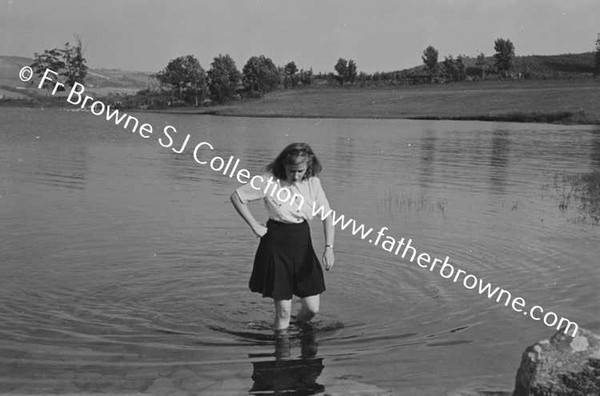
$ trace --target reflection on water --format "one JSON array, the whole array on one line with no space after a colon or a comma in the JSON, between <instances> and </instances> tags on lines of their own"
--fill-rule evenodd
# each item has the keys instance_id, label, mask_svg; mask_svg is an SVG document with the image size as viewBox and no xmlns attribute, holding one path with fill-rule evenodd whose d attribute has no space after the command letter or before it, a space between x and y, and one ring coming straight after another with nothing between
<instances>
[{"instance_id":1,"label":"reflection on water","mask_svg":"<svg viewBox=\"0 0 600 396\"><path fill-rule=\"evenodd\" d=\"M255 394L298 395L313 395L324 391L326 387L316 382L323 369L323 358L317 357L318 347L314 331L306 328L300 335L300 358L292 358L292 342L288 331L276 334L274 360L266 361L252 361L253 369L252 377L253 383L250 393Z\"/></svg>"},{"instance_id":2,"label":"reflection on water","mask_svg":"<svg viewBox=\"0 0 600 396\"><path fill-rule=\"evenodd\" d=\"M0 301L0 393L35 394L123 393L233 395L306 385L309 393L325 387L328 393L428 395L445 394L454 389L493 391L511 389L523 347L551 335L553 330L373 246L345 230L336 234L336 266L326 274L327 290L322 299L321 323L345 323L344 327L318 327L318 356L315 340L297 335L274 342L268 323L274 310L271 302L249 292L247 286L257 241L227 199L239 183L195 162L190 151L180 155L83 112L2 108L0 128ZM214 156L241 158L241 166L256 174L290 141L308 141L324 164L322 182L334 209L377 231L385 225L390 236L411 238L415 247L436 257L448 256L454 265L592 330L598 330L600 228L596 227L599 209L600 132L594 127L394 120L303 120L143 114L138 117L158 129L169 123L196 143L208 140L215 148ZM322 225L314 221L311 226L315 249L322 249ZM251 206L259 219L266 218L262 203Z\"/></svg>"},{"instance_id":3,"label":"reflection on water","mask_svg":"<svg viewBox=\"0 0 600 396\"><path fill-rule=\"evenodd\" d=\"M592 163L592 167L596 170L600 170L600 129L594 131L591 141L590 146L590 159Z\"/></svg>"},{"instance_id":4,"label":"reflection on water","mask_svg":"<svg viewBox=\"0 0 600 396\"><path fill-rule=\"evenodd\" d=\"M490 171L490 178L491 190L500 195L503 195L506 182L507 174L508 160L510 149L510 132L505 130L494 130L492 133L491 142Z\"/></svg>"},{"instance_id":5,"label":"reflection on water","mask_svg":"<svg viewBox=\"0 0 600 396\"><path fill-rule=\"evenodd\" d=\"M421 156L420 183L421 187L426 191L432 182L432 175L434 174L435 160L436 132L427 128L423 133L420 140Z\"/></svg>"}]
</instances>

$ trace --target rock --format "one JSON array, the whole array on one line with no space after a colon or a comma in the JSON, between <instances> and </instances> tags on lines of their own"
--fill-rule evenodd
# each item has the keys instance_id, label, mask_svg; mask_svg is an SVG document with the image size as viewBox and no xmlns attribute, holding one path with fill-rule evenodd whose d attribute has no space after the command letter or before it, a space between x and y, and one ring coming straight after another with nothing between
<instances>
[{"instance_id":1,"label":"rock","mask_svg":"<svg viewBox=\"0 0 600 396\"><path fill-rule=\"evenodd\" d=\"M584 329L579 329L575 337L564 334L561 329L549 340L543 340L528 348L523 354L521 364L517 373L513 396L583 396L600 395L600 336Z\"/></svg>"}]
</instances>

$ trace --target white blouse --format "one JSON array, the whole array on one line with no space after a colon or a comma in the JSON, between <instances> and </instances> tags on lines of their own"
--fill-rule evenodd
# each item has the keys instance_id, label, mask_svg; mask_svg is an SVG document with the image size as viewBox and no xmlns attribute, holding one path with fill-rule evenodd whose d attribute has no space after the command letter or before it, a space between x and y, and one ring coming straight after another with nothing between
<instances>
[{"instance_id":1,"label":"white blouse","mask_svg":"<svg viewBox=\"0 0 600 396\"><path fill-rule=\"evenodd\" d=\"M310 220L314 217L313 213L318 210L323 205L324 215L331 209L318 177L314 176L307 179L291 184L277 178L271 174L265 174L253 177L248 183L240 187L236 190L241 202L245 203L263 199L270 219L281 222L288 223L300 223L306 220Z\"/></svg>"}]
</instances>

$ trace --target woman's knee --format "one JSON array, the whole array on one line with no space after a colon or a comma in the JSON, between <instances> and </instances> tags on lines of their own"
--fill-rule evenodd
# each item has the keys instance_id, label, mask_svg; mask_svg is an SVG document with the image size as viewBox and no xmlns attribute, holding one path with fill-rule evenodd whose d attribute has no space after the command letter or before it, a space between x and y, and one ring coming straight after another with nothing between
<instances>
[{"instance_id":1,"label":"woman's knee","mask_svg":"<svg viewBox=\"0 0 600 396\"><path fill-rule=\"evenodd\" d=\"M313 315L313 316L319 313L319 306L317 305L307 305L305 308L306 312Z\"/></svg>"},{"instance_id":2,"label":"woman's knee","mask_svg":"<svg viewBox=\"0 0 600 396\"><path fill-rule=\"evenodd\" d=\"M319 297L317 296L313 296L303 299L302 304L302 310L307 314L312 316L316 315L319 311Z\"/></svg>"},{"instance_id":3,"label":"woman's knee","mask_svg":"<svg viewBox=\"0 0 600 396\"><path fill-rule=\"evenodd\" d=\"M278 319L286 320L290 318L291 316L291 309L283 308L279 309L278 309L276 314Z\"/></svg>"},{"instance_id":4,"label":"woman's knee","mask_svg":"<svg viewBox=\"0 0 600 396\"><path fill-rule=\"evenodd\" d=\"M282 301L276 303L276 312L277 318L282 319L288 319L291 317L291 313L292 309L291 300L289 303Z\"/></svg>"}]
</instances>

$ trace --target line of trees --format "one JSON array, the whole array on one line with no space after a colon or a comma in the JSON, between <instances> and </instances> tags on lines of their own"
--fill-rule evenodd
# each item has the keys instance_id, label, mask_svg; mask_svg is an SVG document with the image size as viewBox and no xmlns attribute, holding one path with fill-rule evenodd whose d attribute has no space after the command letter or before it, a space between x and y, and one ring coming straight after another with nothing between
<instances>
[{"instance_id":1,"label":"line of trees","mask_svg":"<svg viewBox=\"0 0 600 396\"><path fill-rule=\"evenodd\" d=\"M464 61L466 57L464 55L460 55L455 58L452 55L446 56L442 62L438 61L439 51L430 45L423 51L422 58L423 64L431 82L442 81L463 81L469 76L476 76L481 78L485 78L486 68L485 54L481 53L477 56L475 67L467 68ZM509 39L497 38L494 43L495 54L493 55L494 61L493 70L488 70L488 72L493 72L503 77L509 77L513 67L513 63L515 56L514 45Z\"/></svg>"},{"instance_id":2,"label":"line of trees","mask_svg":"<svg viewBox=\"0 0 600 396\"><path fill-rule=\"evenodd\" d=\"M172 103L182 102L196 106L209 101L217 103L223 103L233 100L239 100L242 95L249 97L259 97L282 86L286 88L300 85L310 85L312 81L312 71L299 70L293 61L288 63L283 67L277 67L271 59L263 55L253 56L248 60L240 72L231 56L227 54L215 57L208 71L204 71L199 62L193 55L187 55L171 60L166 67L155 75L163 87L170 91L172 98Z\"/></svg>"},{"instance_id":3,"label":"line of trees","mask_svg":"<svg viewBox=\"0 0 600 396\"><path fill-rule=\"evenodd\" d=\"M388 72L378 72L371 74L359 72L356 62L350 59L339 58L333 67L334 72L313 74L312 71L299 70L294 61L277 68L270 58L263 55L250 57L241 72L238 72L232 59L227 55L215 59L205 80L208 85L208 96L213 102L222 103L242 96L257 97L279 88L291 88L315 84L356 85L402 85L432 82L463 81L467 79L484 79L493 75L502 78L527 77L528 73L514 73L515 47L511 40L498 37L494 42L494 53L491 61L481 52L475 60L469 59L464 55L448 55L440 62L438 50L430 45L421 53L425 71L417 69ZM206 92L202 89L197 89L193 83L185 83L185 91L178 85L179 98L188 102L190 97L194 97L193 103L197 105L196 94ZM600 75L600 36L599 34L595 59L595 73ZM187 97L183 94L187 91Z\"/></svg>"},{"instance_id":4,"label":"line of trees","mask_svg":"<svg viewBox=\"0 0 600 396\"><path fill-rule=\"evenodd\" d=\"M208 71L204 70L197 59L191 54L171 60L166 67L155 75L157 79L166 90L170 92L171 98L170 104L187 104L197 106L204 103L223 103L233 100L238 100L242 97L259 97L280 87L287 88L310 85L316 80L321 83L334 83L340 86L358 84L362 86L370 83L395 84L409 84L426 82L461 81L474 72L465 66L464 56L446 56L440 63L438 50L429 45L423 52L422 58L429 81L417 73L408 71L369 74L359 71L356 62L352 59L339 58L333 67L335 73L313 75L312 71L299 70L295 62L289 62L282 67L277 67L272 60L264 55L252 56L246 63L240 72L232 58L228 54L215 57ZM511 69L514 56L514 46L511 41L498 38L495 43L496 54L494 56L497 73L507 77ZM476 64L480 78L485 77L485 56L481 53Z\"/></svg>"}]
</instances>

